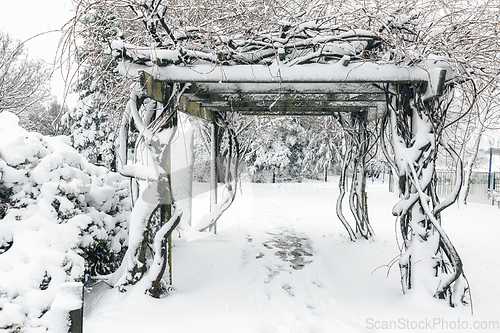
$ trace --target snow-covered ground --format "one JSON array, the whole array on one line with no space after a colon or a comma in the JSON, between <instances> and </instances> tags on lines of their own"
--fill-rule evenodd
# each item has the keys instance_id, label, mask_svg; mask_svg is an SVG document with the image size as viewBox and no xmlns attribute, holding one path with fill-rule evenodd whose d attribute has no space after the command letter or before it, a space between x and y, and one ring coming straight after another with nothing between
<instances>
[{"instance_id":1,"label":"snow-covered ground","mask_svg":"<svg viewBox=\"0 0 500 333\"><path fill-rule=\"evenodd\" d=\"M465 329L469 331L500 331L499 299L500 255L500 208L472 203L463 207L452 206L443 213L443 225L463 259L465 272L471 286L474 315L470 314L470 308L452 308L426 294L401 295L398 264L387 267L399 254L395 233L395 219L391 214L392 205L398 200L380 181L369 185L369 217L376 233L376 240L351 242L335 214L335 201L338 193L337 180L326 183L317 182L297 184L244 184L233 205L218 222L218 234L188 241L176 237L173 252L173 282L176 290L165 298L158 300L145 295L141 286L122 294L101 284L85 295L84 332L89 333L110 332L349 332L396 331L441 331L446 328ZM202 193L194 198L194 221L202 217L208 205L207 184L196 184L195 192ZM473 329L475 325L496 329Z\"/></svg>"}]
</instances>

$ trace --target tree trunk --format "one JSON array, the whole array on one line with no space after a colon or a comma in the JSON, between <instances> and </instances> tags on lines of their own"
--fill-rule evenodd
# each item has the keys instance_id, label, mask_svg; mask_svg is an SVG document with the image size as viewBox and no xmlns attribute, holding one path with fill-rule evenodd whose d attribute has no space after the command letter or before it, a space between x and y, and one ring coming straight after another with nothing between
<instances>
[{"instance_id":1,"label":"tree trunk","mask_svg":"<svg viewBox=\"0 0 500 333\"><path fill-rule=\"evenodd\" d=\"M109 277L109 283L123 289L127 285L138 283L147 274L151 284L149 291L152 296L159 297L168 291L171 281L169 241L169 236L180 221L182 213L177 208L171 219L169 214L175 207L173 200L171 184L171 151L170 147L177 128L177 108L178 100L176 96L182 93L183 86L178 84L171 84L170 89L164 89L172 93L173 98L168 98L168 103L164 105L153 100L149 102L144 111L138 112L144 100L144 90L138 85L134 87L123 118L127 121L131 118L134 126L140 134L137 140L134 163L130 164L126 154L127 148L128 124L122 124L120 135L119 163L118 168L121 173L136 180L138 196L134 203L129 224L129 245L123 261L119 269ZM158 209L161 209L160 230L154 235L153 254L153 264L149 266L149 261L146 255L149 248L150 230L151 221ZM164 277L167 266L169 271L168 278Z\"/></svg>"},{"instance_id":2,"label":"tree trunk","mask_svg":"<svg viewBox=\"0 0 500 333\"><path fill-rule=\"evenodd\" d=\"M485 125L486 117L488 113L488 106L480 113L480 116L476 123L476 127L473 135L475 139L472 153L467 160L465 168L464 177L464 185L465 185L460 193L460 200L463 204L467 204L467 199L470 189L470 181L474 165L476 163L479 150L480 143L484 129Z\"/></svg>"},{"instance_id":3,"label":"tree trunk","mask_svg":"<svg viewBox=\"0 0 500 333\"><path fill-rule=\"evenodd\" d=\"M226 128L226 132L228 136L228 153L225 160L226 165L225 168L225 179L226 195L222 198L220 202L209 214L205 216L196 224L195 228L199 231L204 231L212 227L223 213L230 207L233 202L236 195L238 176L238 167L240 162L239 147L237 139L233 130Z\"/></svg>"},{"instance_id":4,"label":"tree trunk","mask_svg":"<svg viewBox=\"0 0 500 333\"><path fill-rule=\"evenodd\" d=\"M341 222L345 227L351 241L356 241L356 236L351 227L349 223L343 214L342 207L343 199L346 193L347 179L348 167L350 163L352 156L352 148L350 145L346 144L344 156L342 166L340 171L339 184L339 196L336 203L336 213ZM346 138L346 143L351 141Z\"/></svg>"},{"instance_id":5,"label":"tree trunk","mask_svg":"<svg viewBox=\"0 0 500 333\"><path fill-rule=\"evenodd\" d=\"M368 153L369 145L366 124L366 111L355 115L351 115L352 119L352 126L354 130L350 133L354 137L355 147L352 149L355 155L353 162L353 176L349 202L351 211L356 221L356 233L366 239L368 239L374 235L373 230L369 222L367 210L366 177L365 169L366 169L366 156Z\"/></svg>"},{"instance_id":6,"label":"tree trunk","mask_svg":"<svg viewBox=\"0 0 500 333\"><path fill-rule=\"evenodd\" d=\"M398 217L403 242L401 256L399 261L402 287L404 294L412 289L424 289L432 293L436 298L446 298L451 306L466 302L468 290L459 255L441 226L440 212L456 200L461 184L461 163L458 157L444 141L442 133L446 110L442 107L450 103L440 103L437 96L424 100L421 94L424 89L421 85L404 84L396 86L392 92L386 91L389 103L394 151L395 155L394 160L400 181L401 199L393 208L393 214ZM443 146L457 161L457 182L451 196L441 203L435 193L435 164L439 144Z\"/></svg>"}]
</instances>

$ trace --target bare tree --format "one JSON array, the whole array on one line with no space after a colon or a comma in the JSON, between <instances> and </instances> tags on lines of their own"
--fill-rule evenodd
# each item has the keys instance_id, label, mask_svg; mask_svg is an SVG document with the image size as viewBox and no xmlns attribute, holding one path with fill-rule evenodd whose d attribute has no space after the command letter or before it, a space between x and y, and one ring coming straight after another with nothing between
<instances>
[{"instance_id":1,"label":"bare tree","mask_svg":"<svg viewBox=\"0 0 500 333\"><path fill-rule=\"evenodd\" d=\"M21 115L20 123L25 129L43 134L52 136L61 135L69 135L69 128L61 119L61 114L65 114L68 112L68 108L62 105L54 98L48 105L40 104L35 110L35 108L31 111Z\"/></svg>"},{"instance_id":2,"label":"bare tree","mask_svg":"<svg viewBox=\"0 0 500 333\"><path fill-rule=\"evenodd\" d=\"M467 85L472 87L465 91L459 90L451 109L451 119L458 120L452 123L447 130L446 133L448 140L455 148L464 162L464 186L460 193L460 202L466 205L471 183L471 176L479 161L479 157L480 145L488 131L497 130L500 124L500 96L496 80L475 80L476 82L469 82ZM479 92L471 96L468 92L473 89Z\"/></svg>"},{"instance_id":3,"label":"bare tree","mask_svg":"<svg viewBox=\"0 0 500 333\"><path fill-rule=\"evenodd\" d=\"M13 39L6 33L0 31L0 111L9 111L21 116L25 115L32 112L37 112L43 104L50 97L48 85L48 81L51 73L49 68L40 61L30 60L25 52L23 43Z\"/></svg>"}]
</instances>

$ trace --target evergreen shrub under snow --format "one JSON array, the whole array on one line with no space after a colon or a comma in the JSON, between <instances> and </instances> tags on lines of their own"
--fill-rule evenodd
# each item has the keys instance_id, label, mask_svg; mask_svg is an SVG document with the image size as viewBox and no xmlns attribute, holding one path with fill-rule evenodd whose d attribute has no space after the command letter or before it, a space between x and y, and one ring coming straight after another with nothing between
<instances>
[{"instance_id":1,"label":"evergreen shrub under snow","mask_svg":"<svg viewBox=\"0 0 500 333\"><path fill-rule=\"evenodd\" d=\"M3 111L0 115L0 332L66 332L69 325L69 312L81 307L82 290L85 274L93 275L109 273L117 267L127 241L126 224L130 209L127 180L121 176L87 162L84 157L70 146L67 137L49 137L26 131L18 126L18 117Z\"/></svg>"}]
</instances>

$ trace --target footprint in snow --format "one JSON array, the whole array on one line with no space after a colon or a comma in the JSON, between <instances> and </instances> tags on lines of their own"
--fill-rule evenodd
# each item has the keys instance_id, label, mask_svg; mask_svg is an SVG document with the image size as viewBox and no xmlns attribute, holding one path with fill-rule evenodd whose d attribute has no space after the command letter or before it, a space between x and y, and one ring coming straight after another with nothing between
<instances>
[{"instance_id":1,"label":"footprint in snow","mask_svg":"<svg viewBox=\"0 0 500 333\"><path fill-rule=\"evenodd\" d=\"M263 246L268 249L276 249L275 255L279 257L283 261L289 263L290 267L296 270L304 269L304 266L312 262L313 250L311 244L310 239L296 234L293 230L283 229L283 231L279 233L268 233L272 236L271 239L263 243Z\"/></svg>"}]
</instances>

